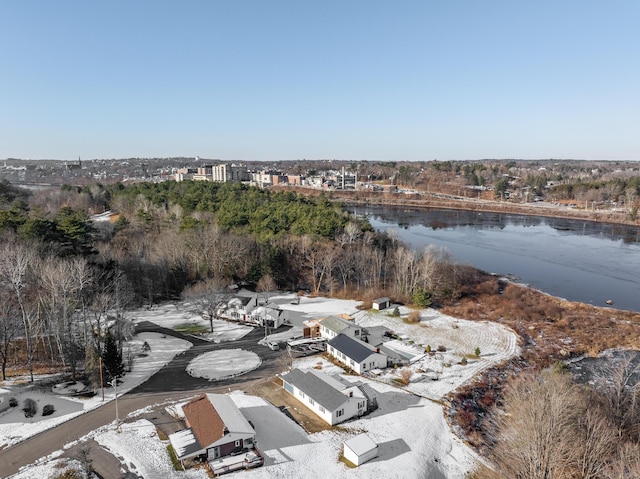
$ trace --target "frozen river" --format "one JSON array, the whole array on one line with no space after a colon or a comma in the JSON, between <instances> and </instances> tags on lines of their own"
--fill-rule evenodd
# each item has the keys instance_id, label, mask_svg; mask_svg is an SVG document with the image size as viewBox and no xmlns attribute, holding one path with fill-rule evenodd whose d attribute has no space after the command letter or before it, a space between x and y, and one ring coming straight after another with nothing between
<instances>
[{"instance_id":1,"label":"frozen river","mask_svg":"<svg viewBox=\"0 0 640 479\"><path fill-rule=\"evenodd\" d=\"M447 247L458 262L471 264L485 271L514 276L521 282L558 297L605 307L605 300L612 300L615 308L640 311L640 229L633 227L562 219L448 210L420 210L370 206L347 208L359 215L366 215L375 229L394 233L405 242L419 249L430 244Z\"/></svg>"}]
</instances>

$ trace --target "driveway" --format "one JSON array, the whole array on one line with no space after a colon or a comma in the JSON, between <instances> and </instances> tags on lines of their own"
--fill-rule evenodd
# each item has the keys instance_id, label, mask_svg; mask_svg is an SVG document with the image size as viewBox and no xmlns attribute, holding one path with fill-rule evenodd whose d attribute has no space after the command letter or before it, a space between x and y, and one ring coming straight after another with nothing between
<instances>
[{"instance_id":1,"label":"driveway","mask_svg":"<svg viewBox=\"0 0 640 479\"><path fill-rule=\"evenodd\" d=\"M185 339L193 344L192 348L179 355L144 383L118 398L119 417L123 418L133 411L169 400L176 400L189 397L201 392L223 393L235 389L241 389L253 383L276 374L281 370L279 358L282 353L256 344L264 336L264 332L258 328L239 340L223 343L211 343L189 335L185 335L149 322L142 322L137 325L136 332L155 332ZM115 419L115 404L113 401L105 405L90 411L0 452L0 477L7 477L17 473L20 467L33 463L39 459L61 449L65 445L82 437ZM188 363L198 355L211 351L238 348L248 350L258 354L262 360L260 367L244 375L219 381L210 381L190 376L185 370ZM96 471L105 473L107 477L115 477L108 471Z\"/></svg>"}]
</instances>

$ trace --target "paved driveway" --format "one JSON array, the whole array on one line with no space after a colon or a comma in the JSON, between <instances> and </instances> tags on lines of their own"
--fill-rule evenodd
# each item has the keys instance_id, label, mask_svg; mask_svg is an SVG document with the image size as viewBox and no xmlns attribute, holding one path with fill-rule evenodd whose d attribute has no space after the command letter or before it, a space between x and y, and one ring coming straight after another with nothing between
<instances>
[{"instance_id":1,"label":"paved driveway","mask_svg":"<svg viewBox=\"0 0 640 479\"><path fill-rule=\"evenodd\" d=\"M137 325L137 332L156 332L185 339L192 343L193 347L178 356L144 383L119 398L118 405L120 417L147 406L174 399L187 398L201 392L211 392L222 393L234 389L240 389L253 383L281 372L278 359L282 351L273 351L256 343L265 334L259 327L240 340L223 343L211 343L192 336L182 334L149 322L142 322ZM101 407L88 412L0 452L0 477L7 477L17 473L20 467L30 464L43 457L61 449L66 444L78 439L115 419L115 404L113 401ZM219 381L210 381L189 376L185 370L187 364L198 355L211 351L238 348L251 351L261 356L262 362L260 367L244 375ZM108 471L96 471L103 472L109 477L115 477Z\"/></svg>"}]
</instances>

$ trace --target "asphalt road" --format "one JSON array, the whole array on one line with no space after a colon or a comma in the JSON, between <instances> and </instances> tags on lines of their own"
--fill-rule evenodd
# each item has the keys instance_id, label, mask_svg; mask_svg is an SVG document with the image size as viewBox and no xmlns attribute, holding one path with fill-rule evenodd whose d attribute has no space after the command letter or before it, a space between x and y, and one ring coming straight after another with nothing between
<instances>
[{"instance_id":1,"label":"asphalt road","mask_svg":"<svg viewBox=\"0 0 640 479\"><path fill-rule=\"evenodd\" d=\"M221 343L211 343L195 337L184 335L148 322L137 324L137 332L156 332L185 339L192 343L193 347L175 357L172 361L142 384L118 398L119 417L123 418L132 412L148 406L171 400L190 397L197 393L212 392L220 393L235 389L241 389L249 384L277 374L282 371L279 362L282 351L273 351L256 343L265 334L259 327L239 340ZM20 467L34 463L39 459L61 449L65 445L82 437L115 419L115 401L81 415L0 452L0 477L6 478L18 472ZM211 381L192 377L186 373L186 366L195 357L206 352L227 349L238 348L254 352L262 358L262 364L256 369L238 377L217 381ZM118 471L98 471L104 477L123 477Z\"/></svg>"}]
</instances>

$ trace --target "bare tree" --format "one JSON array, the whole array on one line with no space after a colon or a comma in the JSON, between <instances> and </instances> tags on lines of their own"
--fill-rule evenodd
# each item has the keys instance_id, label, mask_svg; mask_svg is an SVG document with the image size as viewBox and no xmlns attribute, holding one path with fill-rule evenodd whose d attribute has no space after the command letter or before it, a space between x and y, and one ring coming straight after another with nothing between
<instances>
[{"instance_id":1,"label":"bare tree","mask_svg":"<svg viewBox=\"0 0 640 479\"><path fill-rule=\"evenodd\" d=\"M6 380L6 368L9 355L9 351L19 331L19 318L20 314L10 291L6 287L0 286L0 358L2 362L1 368L2 370L2 381Z\"/></svg>"},{"instance_id":2,"label":"bare tree","mask_svg":"<svg viewBox=\"0 0 640 479\"><path fill-rule=\"evenodd\" d=\"M206 320L210 321L210 330L213 334L213 322L227 306L231 297L230 293L227 286L229 284L228 280L214 278L207 281L201 282L187 289L184 293L185 298L192 300L198 313Z\"/></svg>"},{"instance_id":3,"label":"bare tree","mask_svg":"<svg viewBox=\"0 0 640 479\"><path fill-rule=\"evenodd\" d=\"M261 277L256 286L256 291L260 293L263 299L264 305L268 304L270 299L277 288L275 281L270 274L266 274Z\"/></svg>"},{"instance_id":4,"label":"bare tree","mask_svg":"<svg viewBox=\"0 0 640 479\"><path fill-rule=\"evenodd\" d=\"M563 477L563 473L571 464L571 445L576 417L579 412L579 403L576 399L577 388L566 375L545 371L541 376L531 375L519 380L506 390L504 413L498 419L498 444L494 451L494 459L499 477L514 479L553 479Z\"/></svg>"}]
</instances>

